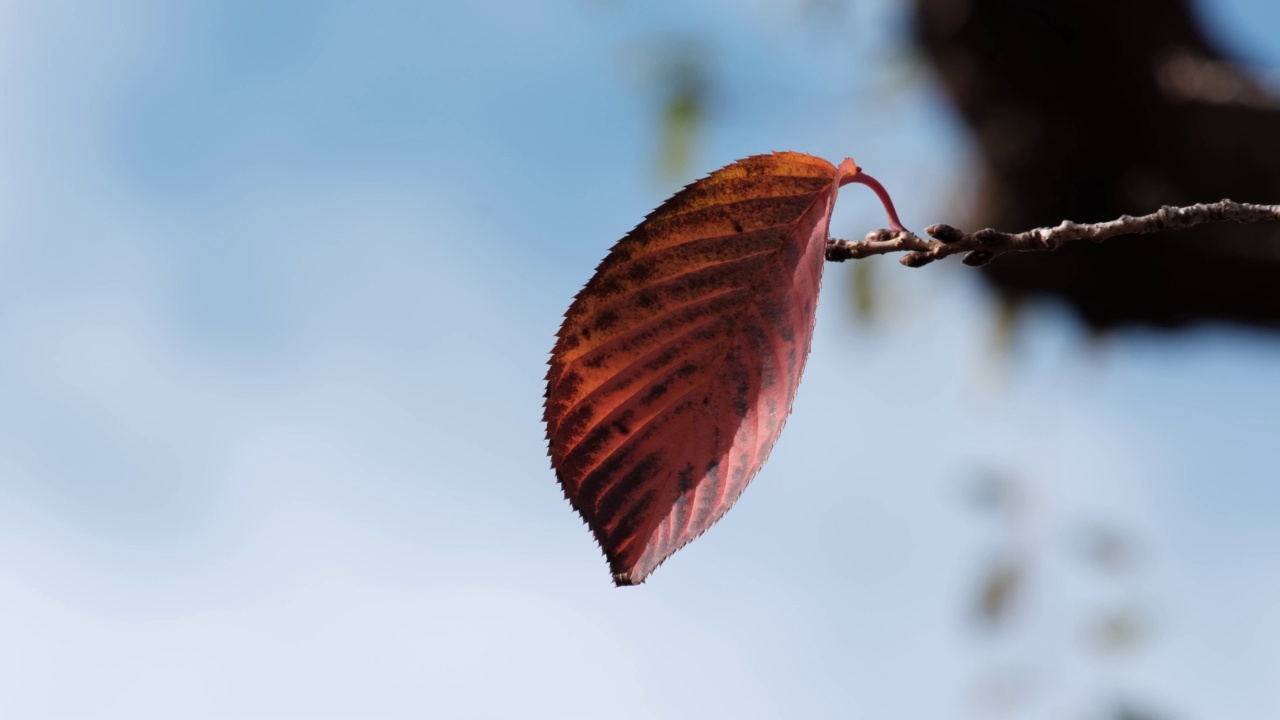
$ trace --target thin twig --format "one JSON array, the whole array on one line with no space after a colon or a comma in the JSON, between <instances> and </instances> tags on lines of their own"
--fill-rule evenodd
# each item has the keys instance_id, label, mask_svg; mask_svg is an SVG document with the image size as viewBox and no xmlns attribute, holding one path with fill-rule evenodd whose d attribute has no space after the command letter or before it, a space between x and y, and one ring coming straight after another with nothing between
<instances>
[{"instance_id":1,"label":"thin twig","mask_svg":"<svg viewBox=\"0 0 1280 720\"><path fill-rule=\"evenodd\" d=\"M1164 206L1157 212L1137 217L1125 215L1115 220L1089 224L1066 221L1055 227L1042 227L1018 233L1010 233L989 229L968 233L946 224L929 225L925 230L932 240L922 238L909 231L877 230L868 234L866 241L828 240L825 259L838 262L897 252L907 252L899 261L909 267L920 267L936 260L960 253L968 253L963 260L966 265L979 266L1004 253L1056 249L1066 243L1084 240L1099 242L1116 236L1182 229L1206 223L1229 222L1243 223L1280 222L1280 206L1240 203L1225 199L1215 203L1182 207Z\"/></svg>"}]
</instances>

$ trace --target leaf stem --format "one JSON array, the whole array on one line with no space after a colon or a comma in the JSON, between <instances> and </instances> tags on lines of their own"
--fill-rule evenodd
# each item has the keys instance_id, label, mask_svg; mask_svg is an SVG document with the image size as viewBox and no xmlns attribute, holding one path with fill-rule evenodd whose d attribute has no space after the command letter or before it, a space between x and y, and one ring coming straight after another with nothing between
<instances>
[{"instance_id":1,"label":"leaf stem","mask_svg":"<svg viewBox=\"0 0 1280 720\"><path fill-rule=\"evenodd\" d=\"M841 179L841 186L850 183L859 183L867 186L876 193L885 209L889 222L889 226L894 232L901 233L908 232L899 219L893 202L887 191L882 184L858 168L856 172Z\"/></svg>"}]
</instances>

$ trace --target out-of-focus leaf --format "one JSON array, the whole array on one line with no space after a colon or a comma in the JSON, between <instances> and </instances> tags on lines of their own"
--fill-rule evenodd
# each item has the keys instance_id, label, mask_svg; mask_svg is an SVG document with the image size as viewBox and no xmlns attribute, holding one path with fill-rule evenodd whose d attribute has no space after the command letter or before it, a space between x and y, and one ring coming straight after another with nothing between
<instances>
[{"instance_id":1,"label":"out-of-focus leaf","mask_svg":"<svg viewBox=\"0 0 1280 720\"><path fill-rule=\"evenodd\" d=\"M998 625L1007 618L1022 588L1026 569L1022 562L1012 557L998 556L990 565L983 577L977 599L975 613L978 620L988 625Z\"/></svg>"},{"instance_id":2,"label":"out-of-focus leaf","mask_svg":"<svg viewBox=\"0 0 1280 720\"><path fill-rule=\"evenodd\" d=\"M568 310L550 361L545 415L551 460L567 498L585 520L606 554L617 585L637 584L670 555L714 524L731 506L768 457L789 412L809 350L831 212L841 184L863 180L851 159L836 167L821 159L797 153L777 153L740 160L689 186L662 205L614 247Z\"/></svg>"},{"instance_id":3,"label":"out-of-focus leaf","mask_svg":"<svg viewBox=\"0 0 1280 720\"><path fill-rule=\"evenodd\" d=\"M1091 646L1099 652L1112 653L1135 650L1145 643L1149 635L1149 628L1142 614L1135 609L1122 609L1109 612L1096 619L1091 628L1090 634Z\"/></svg>"},{"instance_id":4,"label":"out-of-focus leaf","mask_svg":"<svg viewBox=\"0 0 1280 720\"><path fill-rule=\"evenodd\" d=\"M1117 708L1113 717L1117 720L1163 720L1163 716L1152 713L1145 709L1140 709L1128 704L1123 704Z\"/></svg>"},{"instance_id":5,"label":"out-of-focus leaf","mask_svg":"<svg viewBox=\"0 0 1280 720\"><path fill-rule=\"evenodd\" d=\"M973 700L985 714L1006 715L1013 713L1025 706L1030 698L1032 690L1030 680L1025 669L1010 668L988 673L977 680L973 687Z\"/></svg>"},{"instance_id":6,"label":"out-of-focus leaf","mask_svg":"<svg viewBox=\"0 0 1280 720\"><path fill-rule=\"evenodd\" d=\"M711 82L707 58L700 43L686 42L665 45L660 49L661 59L656 69L659 88L660 118L660 170L666 178L678 178L686 176L696 143L705 121Z\"/></svg>"},{"instance_id":7,"label":"out-of-focus leaf","mask_svg":"<svg viewBox=\"0 0 1280 720\"><path fill-rule=\"evenodd\" d=\"M876 265L878 258L869 256L853 264L852 279L851 285L855 317L864 322L872 322L875 317L878 293Z\"/></svg>"},{"instance_id":8,"label":"out-of-focus leaf","mask_svg":"<svg viewBox=\"0 0 1280 720\"><path fill-rule=\"evenodd\" d=\"M1002 360L1007 360L1012 355L1017 339L1018 321L1021 315L1023 307L1023 302L1010 296L1002 296L997 299L995 322L992 337L992 348L995 354Z\"/></svg>"},{"instance_id":9,"label":"out-of-focus leaf","mask_svg":"<svg viewBox=\"0 0 1280 720\"><path fill-rule=\"evenodd\" d=\"M871 78L873 82L869 92L881 103L891 103L906 100L908 92L919 87L930 78L931 67L926 57L915 46L897 44L890 48L876 68L877 72Z\"/></svg>"},{"instance_id":10,"label":"out-of-focus leaf","mask_svg":"<svg viewBox=\"0 0 1280 720\"><path fill-rule=\"evenodd\" d=\"M700 86L690 84L685 86L676 88L667 99L663 117L662 170L669 177L678 177L684 174L689 164L697 135L702 123L704 111L704 100Z\"/></svg>"},{"instance_id":11,"label":"out-of-focus leaf","mask_svg":"<svg viewBox=\"0 0 1280 720\"><path fill-rule=\"evenodd\" d=\"M802 14L811 19L829 24L834 24L840 21L849 11L852 5L852 0L799 0Z\"/></svg>"},{"instance_id":12,"label":"out-of-focus leaf","mask_svg":"<svg viewBox=\"0 0 1280 720\"><path fill-rule=\"evenodd\" d=\"M1122 574L1133 570L1137 563L1137 550L1132 541L1122 532L1116 528L1100 524L1095 524L1085 528L1082 540L1084 557L1090 566L1100 571Z\"/></svg>"},{"instance_id":13,"label":"out-of-focus leaf","mask_svg":"<svg viewBox=\"0 0 1280 720\"><path fill-rule=\"evenodd\" d=\"M970 496L975 506L982 510L1012 514L1018 509L1021 498L1022 489L1019 481L1007 473L990 468L980 469L973 477L970 486Z\"/></svg>"}]
</instances>

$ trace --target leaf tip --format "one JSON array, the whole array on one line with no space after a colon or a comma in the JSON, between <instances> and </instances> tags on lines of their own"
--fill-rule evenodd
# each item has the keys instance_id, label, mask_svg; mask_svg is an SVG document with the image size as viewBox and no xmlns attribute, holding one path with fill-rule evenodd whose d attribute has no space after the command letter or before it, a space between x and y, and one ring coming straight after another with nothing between
<instances>
[{"instance_id":1,"label":"leaf tip","mask_svg":"<svg viewBox=\"0 0 1280 720\"><path fill-rule=\"evenodd\" d=\"M643 583L644 577L634 580L630 572L624 572L620 573L615 573L611 576L616 587L622 587L637 586Z\"/></svg>"}]
</instances>

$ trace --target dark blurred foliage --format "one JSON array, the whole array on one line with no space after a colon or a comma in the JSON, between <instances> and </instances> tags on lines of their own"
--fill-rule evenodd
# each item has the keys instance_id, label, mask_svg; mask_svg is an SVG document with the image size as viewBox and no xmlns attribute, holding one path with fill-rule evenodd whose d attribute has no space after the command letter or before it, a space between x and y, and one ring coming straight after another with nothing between
<instances>
[{"instance_id":1,"label":"dark blurred foliage","mask_svg":"<svg viewBox=\"0 0 1280 720\"><path fill-rule=\"evenodd\" d=\"M915 36L959 114L972 132L985 167L972 215L956 221L1014 231L1071 220L1085 222L1153 211L1162 205L1231 200L1280 203L1280 103L1209 41L1185 0L914 0ZM983 272L1006 298L1048 294L1065 300L1095 329L1134 323L1174 328L1196 320L1222 320L1280 328L1280 230L1273 225L1216 225L1180 232L1121 239L1098 245L1076 244L1054 253L1031 253L1002 257Z\"/></svg>"}]
</instances>

